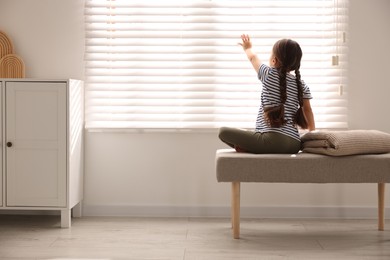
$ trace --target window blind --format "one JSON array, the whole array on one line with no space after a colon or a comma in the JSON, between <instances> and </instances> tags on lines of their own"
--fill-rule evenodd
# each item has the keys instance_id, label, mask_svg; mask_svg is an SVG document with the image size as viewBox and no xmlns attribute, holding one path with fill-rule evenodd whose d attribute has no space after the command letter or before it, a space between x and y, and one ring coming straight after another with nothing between
<instances>
[{"instance_id":1,"label":"window blind","mask_svg":"<svg viewBox=\"0 0 390 260\"><path fill-rule=\"evenodd\" d=\"M346 55L347 0L300 0L296 1L264 0L188 0L168 1L96 0L85 0L86 44L85 48L86 80L86 128L215 128L223 126L254 128L257 113L260 102L261 84L240 46L240 35L244 33L251 36L254 49L262 61L268 64L273 44L281 38L291 38L299 43L303 51L301 74L313 95L311 102L318 128L347 128L347 97L348 91L346 79L347 60Z\"/></svg>"}]
</instances>

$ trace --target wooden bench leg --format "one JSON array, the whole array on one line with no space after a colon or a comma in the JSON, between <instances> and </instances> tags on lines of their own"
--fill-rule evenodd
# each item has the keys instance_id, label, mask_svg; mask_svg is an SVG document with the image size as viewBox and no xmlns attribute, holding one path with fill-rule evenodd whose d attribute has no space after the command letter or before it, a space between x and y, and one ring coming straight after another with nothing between
<instances>
[{"instance_id":1,"label":"wooden bench leg","mask_svg":"<svg viewBox=\"0 0 390 260\"><path fill-rule=\"evenodd\" d=\"M232 186L231 211L231 217L233 232L233 238L235 239L239 239L240 227L240 182L232 182Z\"/></svg>"},{"instance_id":2,"label":"wooden bench leg","mask_svg":"<svg viewBox=\"0 0 390 260\"><path fill-rule=\"evenodd\" d=\"M385 201L385 183L378 183L378 230L383 231L384 229L384 219Z\"/></svg>"}]
</instances>

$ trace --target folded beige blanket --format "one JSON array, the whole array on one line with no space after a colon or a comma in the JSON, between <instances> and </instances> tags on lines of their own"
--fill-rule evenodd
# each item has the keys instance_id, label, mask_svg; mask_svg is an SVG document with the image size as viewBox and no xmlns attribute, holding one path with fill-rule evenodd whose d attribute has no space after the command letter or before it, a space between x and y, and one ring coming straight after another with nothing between
<instances>
[{"instance_id":1,"label":"folded beige blanket","mask_svg":"<svg viewBox=\"0 0 390 260\"><path fill-rule=\"evenodd\" d=\"M334 156L341 156L361 154L369 154L390 153L390 134L375 130L347 130L345 131L315 131L306 133L301 136L303 152L329 155Z\"/></svg>"}]
</instances>

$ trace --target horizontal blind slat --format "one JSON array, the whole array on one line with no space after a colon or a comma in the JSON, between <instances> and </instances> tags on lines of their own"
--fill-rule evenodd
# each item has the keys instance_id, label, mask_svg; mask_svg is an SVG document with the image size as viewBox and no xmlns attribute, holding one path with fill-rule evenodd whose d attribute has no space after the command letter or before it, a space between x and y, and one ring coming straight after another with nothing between
<instances>
[{"instance_id":1,"label":"horizontal blind slat","mask_svg":"<svg viewBox=\"0 0 390 260\"><path fill-rule=\"evenodd\" d=\"M317 127L347 127L347 102L348 88L346 84L347 49L340 39L341 31L346 31L348 16L346 0L339 0L337 7L334 0L314 1L303 0L293 1L257 1L253 0L215 1L153 1L113 0L109 1L85 0L86 50L85 54L86 80L86 127L96 128L211 128L223 126L248 127L253 129L260 100L261 85L238 44L240 33L249 33L261 59L267 62L274 42L279 39L292 36L300 44L304 52L301 69L301 76L309 86L314 98L311 103L315 114ZM339 55L339 66L331 66L332 55Z\"/></svg>"}]
</instances>

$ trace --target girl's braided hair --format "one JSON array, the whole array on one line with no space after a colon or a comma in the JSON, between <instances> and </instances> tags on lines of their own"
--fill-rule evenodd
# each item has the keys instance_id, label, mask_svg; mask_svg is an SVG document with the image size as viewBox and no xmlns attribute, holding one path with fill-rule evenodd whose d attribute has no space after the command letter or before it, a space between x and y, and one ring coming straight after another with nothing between
<instances>
[{"instance_id":1,"label":"girl's braided hair","mask_svg":"<svg viewBox=\"0 0 390 260\"><path fill-rule=\"evenodd\" d=\"M284 107L287 97L287 82L286 77L288 72L295 70L296 82L298 89L298 95L299 107L294 119L294 124L299 126L305 129L308 126L302 110L303 104L303 89L300 72L300 63L302 56L302 51L298 43L290 39L283 39L276 42L273 47L273 54L276 61L276 67L279 76L280 94L280 105L274 107L264 108L265 118L268 124L272 127L278 128L286 124L286 121L284 117Z\"/></svg>"}]
</instances>

